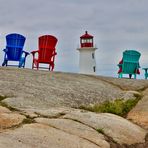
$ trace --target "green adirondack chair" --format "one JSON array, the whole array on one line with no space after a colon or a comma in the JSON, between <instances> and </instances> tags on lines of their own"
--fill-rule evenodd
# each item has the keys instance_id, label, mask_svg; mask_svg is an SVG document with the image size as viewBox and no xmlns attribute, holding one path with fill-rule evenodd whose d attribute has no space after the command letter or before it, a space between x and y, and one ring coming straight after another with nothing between
<instances>
[{"instance_id":1,"label":"green adirondack chair","mask_svg":"<svg viewBox=\"0 0 148 148\"><path fill-rule=\"evenodd\" d=\"M119 68L118 74L120 75L117 77L122 78L123 76L123 74L128 74L130 79L132 76L133 74L135 79L136 79L136 74L140 74L139 70L140 66L139 63L139 59L141 55L138 51L132 50L125 50L123 53L123 57L121 62L118 64Z\"/></svg>"}]
</instances>

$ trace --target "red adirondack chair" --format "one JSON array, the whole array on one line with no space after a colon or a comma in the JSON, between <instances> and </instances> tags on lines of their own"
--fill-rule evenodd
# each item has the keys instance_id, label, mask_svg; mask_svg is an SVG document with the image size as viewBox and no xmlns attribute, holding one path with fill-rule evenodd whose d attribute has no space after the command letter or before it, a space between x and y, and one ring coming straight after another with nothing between
<instances>
[{"instance_id":1,"label":"red adirondack chair","mask_svg":"<svg viewBox=\"0 0 148 148\"><path fill-rule=\"evenodd\" d=\"M56 49L55 47L57 43L58 39L57 41L57 38L51 35L42 35L44 36L40 36L39 39L39 49L31 52L33 56L33 58L32 69L37 68L37 69L42 68L46 69L46 67L39 67L40 62L42 64L49 64L49 68L48 69L52 71L53 71L54 67L54 64L55 56L57 53L56 54ZM35 58L37 52L38 54L37 58L36 56Z\"/></svg>"}]
</instances>

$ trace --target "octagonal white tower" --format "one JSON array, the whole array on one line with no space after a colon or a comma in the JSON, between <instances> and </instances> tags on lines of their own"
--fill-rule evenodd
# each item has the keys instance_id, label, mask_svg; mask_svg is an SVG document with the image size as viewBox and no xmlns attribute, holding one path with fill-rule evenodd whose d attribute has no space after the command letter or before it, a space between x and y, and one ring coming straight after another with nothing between
<instances>
[{"instance_id":1,"label":"octagonal white tower","mask_svg":"<svg viewBox=\"0 0 148 148\"><path fill-rule=\"evenodd\" d=\"M79 57L79 73L86 74L90 74L95 75L96 73L96 65L95 54L95 50L98 49L94 47L93 42L93 36L87 33L87 32L86 30L85 34L80 37L80 48L77 48L77 51L78 49L80 54Z\"/></svg>"}]
</instances>

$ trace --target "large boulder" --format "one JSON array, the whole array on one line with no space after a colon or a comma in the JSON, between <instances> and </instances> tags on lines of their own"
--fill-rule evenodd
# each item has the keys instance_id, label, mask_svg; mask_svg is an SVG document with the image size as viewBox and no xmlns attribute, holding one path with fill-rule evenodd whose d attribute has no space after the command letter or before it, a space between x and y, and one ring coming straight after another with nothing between
<instances>
[{"instance_id":1,"label":"large boulder","mask_svg":"<svg viewBox=\"0 0 148 148\"><path fill-rule=\"evenodd\" d=\"M49 126L35 123L36 124L31 124L25 125L21 127L14 130L9 131L1 133L0 136L0 147L3 148L99 148L99 146L83 138L81 138L77 136L54 128Z\"/></svg>"},{"instance_id":2,"label":"large boulder","mask_svg":"<svg viewBox=\"0 0 148 148\"><path fill-rule=\"evenodd\" d=\"M103 113L95 114L97 113L87 112L77 111L65 115L64 118L69 119L75 120L80 122L93 128L94 128L99 131L104 132L104 134L110 137L115 141L120 144L125 144L129 145L139 143L144 143L145 141L146 131L138 126L123 118L112 114L107 113Z\"/></svg>"},{"instance_id":3,"label":"large boulder","mask_svg":"<svg viewBox=\"0 0 148 148\"><path fill-rule=\"evenodd\" d=\"M84 75L67 73L54 72L40 71L31 70L27 69L5 68L0 68L1 73L0 78L0 94L9 97L2 101L15 108L46 108L58 106L77 107L84 105L88 105L103 102L107 100L113 100L123 98L125 98L125 91L118 85L116 85L117 82L122 84L124 80L123 79L120 83L120 79L114 79L117 80L113 83L111 78L106 77L106 80L104 77L96 76L96 77L88 75ZM141 81L135 82L133 79L131 84L130 80L126 82L127 85L131 85L135 83L141 84ZM131 94L130 96L134 98Z\"/></svg>"},{"instance_id":4,"label":"large boulder","mask_svg":"<svg viewBox=\"0 0 148 148\"><path fill-rule=\"evenodd\" d=\"M83 124L82 123L67 119L51 119L41 118L37 118L35 121L39 123L40 123L44 124L49 125L56 128L57 129L59 129L68 133L75 135L77 135L77 136L92 142L93 143L94 143L100 147L103 148L109 148L110 146L108 142L106 141L105 140L104 136L100 133L97 132L97 131L90 127Z\"/></svg>"},{"instance_id":5,"label":"large boulder","mask_svg":"<svg viewBox=\"0 0 148 148\"><path fill-rule=\"evenodd\" d=\"M145 128L146 129L148 129L148 89L146 89L143 94L144 96L138 103L128 114L127 118L131 120L141 126Z\"/></svg>"},{"instance_id":6,"label":"large boulder","mask_svg":"<svg viewBox=\"0 0 148 148\"><path fill-rule=\"evenodd\" d=\"M0 132L7 129L18 125L22 123L25 118L25 116L21 115L20 114L11 112L10 110L4 107L0 106Z\"/></svg>"}]
</instances>

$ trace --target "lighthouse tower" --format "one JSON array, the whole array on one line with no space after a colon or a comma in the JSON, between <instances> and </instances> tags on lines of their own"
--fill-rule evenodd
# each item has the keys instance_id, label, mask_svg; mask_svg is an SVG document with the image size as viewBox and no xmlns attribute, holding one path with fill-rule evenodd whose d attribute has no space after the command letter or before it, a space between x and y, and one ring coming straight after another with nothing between
<instances>
[{"instance_id":1,"label":"lighthouse tower","mask_svg":"<svg viewBox=\"0 0 148 148\"><path fill-rule=\"evenodd\" d=\"M79 58L79 73L87 74L91 74L95 75L96 73L96 67L95 54L95 50L98 49L94 47L93 38L93 36L89 34L88 33L86 30L85 34L80 37L80 48L76 49L79 50L80 55Z\"/></svg>"}]
</instances>

